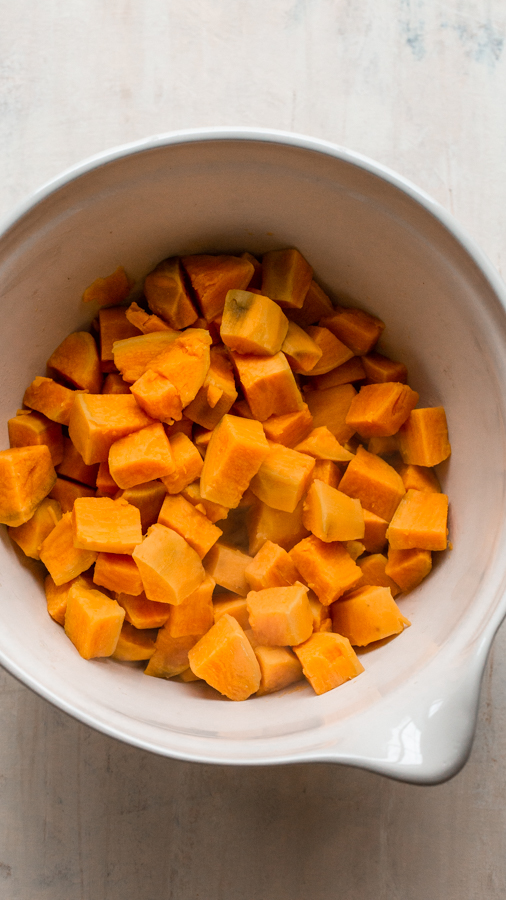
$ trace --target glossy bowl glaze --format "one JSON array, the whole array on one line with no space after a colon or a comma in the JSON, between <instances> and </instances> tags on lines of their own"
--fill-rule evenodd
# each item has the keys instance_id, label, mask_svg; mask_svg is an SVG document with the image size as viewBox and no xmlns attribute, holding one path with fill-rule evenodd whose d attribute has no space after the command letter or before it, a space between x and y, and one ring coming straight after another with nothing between
<instances>
[{"instance_id":1,"label":"glossy bowl glaze","mask_svg":"<svg viewBox=\"0 0 506 900\"><path fill-rule=\"evenodd\" d=\"M378 164L334 145L291 134L257 130L208 129L160 136L101 155L75 167L39 191L5 223L0 237L1 375L0 417L3 447L8 446L5 422L19 407L25 386L44 369L49 354L69 332L87 326L94 312L80 302L87 284L122 263L138 281L166 255L249 249L252 253L296 245L314 267L316 278L334 299L343 298L381 316L388 325L382 348L408 364L411 385L420 393L422 405L445 405L454 455L438 470L451 501L451 551L441 555L426 582L399 602L413 626L395 640L361 654L365 674L318 698L307 684L242 703L231 703L204 686L146 678L139 667L103 659L85 662L46 612L41 568L16 552L2 527L0 578L0 661L11 673L66 712L116 738L163 755L204 762L247 764L329 761L361 766L408 782L434 783L453 775L466 760L474 731L481 677L492 638L505 612L505 468L506 326L504 286L488 261L447 212L415 187Z\"/></svg>"}]
</instances>

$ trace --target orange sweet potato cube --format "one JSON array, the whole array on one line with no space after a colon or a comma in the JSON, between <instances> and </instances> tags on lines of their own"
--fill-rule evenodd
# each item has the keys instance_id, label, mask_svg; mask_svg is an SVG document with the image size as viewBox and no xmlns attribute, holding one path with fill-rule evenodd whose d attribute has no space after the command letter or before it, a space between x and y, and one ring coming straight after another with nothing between
<instances>
[{"instance_id":1,"label":"orange sweet potato cube","mask_svg":"<svg viewBox=\"0 0 506 900\"><path fill-rule=\"evenodd\" d=\"M315 390L325 390L329 388L351 383L365 380L366 375L362 359L362 357L354 356L346 362L340 365L326 373L312 378L309 386Z\"/></svg>"},{"instance_id":2,"label":"orange sweet potato cube","mask_svg":"<svg viewBox=\"0 0 506 900\"><path fill-rule=\"evenodd\" d=\"M288 329L288 320L277 303L267 296L243 290L229 290L226 297L220 329L221 339L226 346L239 353L271 356L280 351Z\"/></svg>"},{"instance_id":3,"label":"orange sweet potato cube","mask_svg":"<svg viewBox=\"0 0 506 900\"><path fill-rule=\"evenodd\" d=\"M95 302L105 306L113 306L122 303L126 298L130 292L132 285L123 267L119 266L113 273L105 277L98 277L84 292L82 298L83 302Z\"/></svg>"},{"instance_id":4,"label":"orange sweet potato cube","mask_svg":"<svg viewBox=\"0 0 506 900\"><path fill-rule=\"evenodd\" d=\"M102 372L112 373L116 371L116 366L114 360L113 347L114 341L122 341L140 335L139 329L129 322L126 316L126 311L124 307L111 307L104 309L100 309L98 314L99 322L100 350L100 362Z\"/></svg>"},{"instance_id":5,"label":"orange sweet potato cube","mask_svg":"<svg viewBox=\"0 0 506 900\"><path fill-rule=\"evenodd\" d=\"M43 444L0 451L0 523L16 527L28 521L41 501L48 495L57 480L49 448Z\"/></svg>"},{"instance_id":6,"label":"orange sweet potato cube","mask_svg":"<svg viewBox=\"0 0 506 900\"><path fill-rule=\"evenodd\" d=\"M343 636L339 634L321 632L312 634L304 643L293 649L302 665L303 673L310 683L316 694L320 695L338 686L362 673L364 668L352 648L349 641Z\"/></svg>"},{"instance_id":7,"label":"orange sweet potato cube","mask_svg":"<svg viewBox=\"0 0 506 900\"><path fill-rule=\"evenodd\" d=\"M309 591L308 596L308 601L310 606L313 619L313 631L319 631L326 626L323 624L328 621L331 623L329 607L323 605L317 598L313 591ZM329 630L332 630L331 626Z\"/></svg>"},{"instance_id":8,"label":"orange sweet potato cube","mask_svg":"<svg viewBox=\"0 0 506 900\"><path fill-rule=\"evenodd\" d=\"M405 464L400 466L398 470L403 482L406 491L410 489L421 491L441 493L441 488L439 482L435 473L432 468L410 464Z\"/></svg>"},{"instance_id":9,"label":"orange sweet potato cube","mask_svg":"<svg viewBox=\"0 0 506 900\"><path fill-rule=\"evenodd\" d=\"M312 428L313 420L307 404L303 404L303 408L295 412L279 416L274 415L265 420L262 424L266 437L275 443L282 444L289 447L293 447L308 436Z\"/></svg>"},{"instance_id":10,"label":"orange sweet potato cube","mask_svg":"<svg viewBox=\"0 0 506 900\"><path fill-rule=\"evenodd\" d=\"M407 383L407 367L402 363L388 358L379 353L371 353L362 357L362 361L367 379L373 383L392 382Z\"/></svg>"},{"instance_id":11,"label":"orange sweet potato cube","mask_svg":"<svg viewBox=\"0 0 506 900\"><path fill-rule=\"evenodd\" d=\"M279 691L293 683L302 679L303 675L301 664L293 652L288 647L272 646L259 646L253 648L260 667L261 675L260 687L256 694L259 696Z\"/></svg>"},{"instance_id":12,"label":"orange sweet potato cube","mask_svg":"<svg viewBox=\"0 0 506 900\"><path fill-rule=\"evenodd\" d=\"M92 335L87 332L80 331L72 333L66 337L50 356L47 362L48 371L51 376L65 380L75 387L94 393L99 393L102 385L102 378L99 355L96 343Z\"/></svg>"},{"instance_id":13,"label":"orange sweet potato cube","mask_svg":"<svg viewBox=\"0 0 506 900\"><path fill-rule=\"evenodd\" d=\"M200 485L201 496L206 499L234 508L238 506L243 494L269 452L269 447L260 423L254 420L245 419L227 414L221 420L214 430L207 451L202 470Z\"/></svg>"},{"instance_id":14,"label":"orange sweet potato cube","mask_svg":"<svg viewBox=\"0 0 506 900\"><path fill-rule=\"evenodd\" d=\"M154 423L138 405L132 395L111 394L105 395L77 394L73 405L69 425L69 436L86 464L91 465L98 462L107 461L110 448L114 442L129 434Z\"/></svg>"},{"instance_id":15,"label":"orange sweet potato cube","mask_svg":"<svg viewBox=\"0 0 506 900\"><path fill-rule=\"evenodd\" d=\"M118 492L114 495L114 499L122 498L140 510L141 520L142 533L145 534L150 526L156 523L165 497L167 492L165 487L159 480L152 480Z\"/></svg>"},{"instance_id":16,"label":"orange sweet potato cube","mask_svg":"<svg viewBox=\"0 0 506 900\"><path fill-rule=\"evenodd\" d=\"M172 330L140 334L135 336L114 341L112 350L115 368L120 372L124 380L128 383L134 383L140 378L148 366L157 356L170 347L180 335L180 331Z\"/></svg>"},{"instance_id":17,"label":"orange sweet potato cube","mask_svg":"<svg viewBox=\"0 0 506 900\"><path fill-rule=\"evenodd\" d=\"M212 599L215 582L209 575L204 580L195 591L186 598L182 604L170 607L169 619L167 621L167 628L172 637L182 637L190 635L203 635L214 625L214 609Z\"/></svg>"},{"instance_id":18,"label":"orange sweet potato cube","mask_svg":"<svg viewBox=\"0 0 506 900\"><path fill-rule=\"evenodd\" d=\"M238 396L232 369L227 353L222 346L215 346L210 348L210 365L204 382L194 398L185 408L185 415L194 422L208 429L213 429L224 415L228 413Z\"/></svg>"},{"instance_id":19,"label":"orange sweet potato cube","mask_svg":"<svg viewBox=\"0 0 506 900\"><path fill-rule=\"evenodd\" d=\"M254 418L262 422L268 419L273 415L282 415L298 411L303 408L303 401L292 371L284 354L279 352L272 356L265 357L231 352L231 358L235 367L245 396Z\"/></svg>"},{"instance_id":20,"label":"orange sweet potato cube","mask_svg":"<svg viewBox=\"0 0 506 900\"><path fill-rule=\"evenodd\" d=\"M217 595L213 603L213 607L214 621L216 622L224 615L229 615L236 619L244 630L249 629L249 621L246 597L239 596L230 592L225 592Z\"/></svg>"},{"instance_id":21,"label":"orange sweet potato cube","mask_svg":"<svg viewBox=\"0 0 506 900\"><path fill-rule=\"evenodd\" d=\"M329 329L321 325L316 325L308 326L306 330L308 334L323 353L309 373L312 377L325 374L337 367L343 364L353 357L353 351L335 336Z\"/></svg>"},{"instance_id":22,"label":"orange sweet potato cube","mask_svg":"<svg viewBox=\"0 0 506 900\"><path fill-rule=\"evenodd\" d=\"M209 500L202 498L200 491L200 481L194 481L182 489L181 494L207 517L213 524L219 521L227 518L229 512L229 508Z\"/></svg>"},{"instance_id":23,"label":"orange sweet potato cube","mask_svg":"<svg viewBox=\"0 0 506 900\"><path fill-rule=\"evenodd\" d=\"M133 557L139 568L147 598L159 602L177 605L183 602L201 583L206 576L199 556L179 534L163 525L156 524L151 526L145 539L133 552Z\"/></svg>"},{"instance_id":24,"label":"orange sweet potato cube","mask_svg":"<svg viewBox=\"0 0 506 900\"><path fill-rule=\"evenodd\" d=\"M190 650L188 656L192 671L218 691L232 700L244 700L259 689L261 677L260 669L255 653L237 620L228 615L224 615L213 626Z\"/></svg>"},{"instance_id":25,"label":"orange sweet potato cube","mask_svg":"<svg viewBox=\"0 0 506 900\"><path fill-rule=\"evenodd\" d=\"M301 308L290 308L287 312L287 317L301 327L305 327L317 323L322 317L331 315L334 308L332 302L319 285L313 280L312 280Z\"/></svg>"},{"instance_id":26,"label":"orange sweet potato cube","mask_svg":"<svg viewBox=\"0 0 506 900\"><path fill-rule=\"evenodd\" d=\"M47 377L37 376L24 392L23 404L41 413L49 419L62 425L69 425L70 416L73 405L78 393L66 387Z\"/></svg>"},{"instance_id":27,"label":"orange sweet potato cube","mask_svg":"<svg viewBox=\"0 0 506 900\"><path fill-rule=\"evenodd\" d=\"M92 588L94 584L87 575L80 575L70 581L60 585L56 585L51 575L48 574L44 581L44 587L48 613L59 625L64 626L68 595L73 584L76 582L80 583L87 587Z\"/></svg>"},{"instance_id":28,"label":"orange sweet potato cube","mask_svg":"<svg viewBox=\"0 0 506 900\"><path fill-rule=\"evenodd\" d=\"M65 632L83 658L87 659L112 656L116 648L123 623L125 613L118 603L99 591L91 589L76 581L69 591L65 616Z\"/></svg>"},{"instance_id":29,"label":"orange sweet potato cube","mask_svg":"<svg viewBox=\"0 0 506 900\"><path fill-rule=\"evenodd\" d=\"M189 663L188 653L198 640L198 636L172 637L166 626L159 629L155 644L155 652L151 657L145 670L146 675L168 679L180 674L188 669Z\"/></svg>"},{"instance_id":30,"label":"orange sweet potato cube","mask_svg":"<svg viewBox=\"0 0 506 900\"><path fill-rule=\"evenodd\" d=\"M149 600L143 591L140 595L133 595L121 592L116 595L117 601L125 611L125 621L130 623L139 630L158 628L163 626L167 622L170 612L170 608L169 604Z\"/></svg>"},{"instance_id":31,"label":"orange sweet potato cube","mask_svg":"<svg viewBox=\"0 0 506 900\"><path fill-rule=\"evenodd\" d=\"M141 544L142 540L140 513L138 509L122 499L116 500L106 497L101 498L93 497L89 498L83 497L75 500L72 515L72 525L74 538L74 546L79 549L122 554L131 554L137 545Z\"/></svg>"},{"instance_id":32,"label":"orange sweet potato cube","mask_svg":"<svg viewBox=\"0 0 506 900\"><path fill-rule=\"evenodd\" d=\"M155 645L156 631L138 630L134 626L127 622L123 622L122 628L118 640L115 651L111 654L112 658L123 661L141 661L150 659L155 651Z\"/></svg>"},{"instance_id":33,"label":"orange sweet potato cube","mask_svg":"<svg viewBox=\"0 0 506 900\"><path fill-rule=\"evenodd\" d=\"M285 355L293 371L303 374L310 374L317 365L321 359L323 354L323 349L304 329L300 327L294 322L290 321L285 338L280 349ZM333 340L338 341L332 334Z\"/></svg>"},{"instance_id":34,"label":"orange sweet potato cube","mask_svg":"<svg viewBox=\"0 0 506 900\"><path fill-rule=\"evenodd\" d=\"M206 329L190 329L179 334L174 342L157 356L148 364L147 368L168 379L175 387L180 397L183 409L193 400L204 383L210 364L210 353L211 337Z\"/></svg>"},{"instance_id":35,"label":"orange sweet potato cube","mask_svg":"<svg viewBox=\"0 0 506 900\"><path fill-rule=\"evenodd\" d=\"M351 384L344 384L335 387L331 387L324 390L309 391L305 396L306 401L313 418L313 427L326 426L340 443L346 443L353 436L354 428L345 422L352 401L357 392Z\"/></svg>"},{"instance_id":36,"label":"orange sweet potato cube","mask_svg":"<svg viewBox=\"0 0 506 900\"><path fill-rule=\"evenodd\" d=\"M125 381L123 379L119 373L107 373L104 379L101 392L103 394L130 394L130 385Z\"/></svg>"},{"instance_id":37,"label":"orange sweet potato cube","mask_svg":"<svg viewBox=\"0 0 506 900\"><path fill-rule=\"evenodd\" d=\"M357 355L364 355L369 353L378 340L385 326L381 320L357 308L337 306L331 316L322 318L319 324L330 330Z\"/></svg>"},{"instance_id":38,"label":"orange sweet potato cube","mask_svg":"<svg viewBox=\"0 0 506 900\"><path fill-rule=\"evenodd\" d=\"M158 519L159 523L172 529L182 536L197 553L201 559L206 555L211 548L222 535L222 531L180 494L172 495L167 494L164 499Z\"/></svg>"},{"instance_id":39,"label":"orange sweet potato cube","mask_svg":"<svg viewBox=\"0 0 506 900\"><path fill-rule=\"evenodd\" d=\"M334 488L338 488L342 476L341 472L335 463L329 460L316 459L309 487L317 479Z\"/></svg>"},{"instance_id":40,"label":"orange sweet potato cube","mask_svg":"<svg viewBox=\"0 0 506 900\"><path fill-rule=\"evenodd\" d=\"M324 542L359 540L365 535L364 518L360 501L352 498L319 480L315 480L311 485L304 502L303 511L303 522L306 528Z\"/></svg>"},{"instance_id":41,"label":"orange sweet potato cube","mask_svg":"<svg viewBox=\"0 0 506 900\"><path fill-rule=\"evenodd\" d=\"M112 444L109 453L109 472L119 488L126 489L171 474L175 471L175 466L172 456L171 446L161 423L156 423L125 436Z\"/></svg>"},{"instance_id":42,"label":"orange sweet potato cube","mask_svg":"<svg viewBox=\"0 0 506 900\"><path fill-rule=\"evenodd\" d=\"M431 551L422 549L396 550L390 548L388 552L388 559L385 569L385 573L398 584L401 590L406 592L415 588L430 573L432 566L432 558Z\"/></svg>"},{"instance_id":43,"label":"orange sweet potato cube","mask_svg":"<svg viewBox=\"0 0 506 900\"><path fill-rule=\"evenodd\" d=\"M300 576L286 550L270 541L266 541L250 563L245 567L245 577L252 590L258 591L266 588L290 586L299 580Z\"/></svg>"},{"instance_id":44,"label":"orange sweet potato cube","mask_svg":"<svg viewBox=\"0 0 506 900\"><path fill-rule=\"evenodd\" d=\"M184 432L178 432L169 438L173 461L175 467L172 473L162 477L162 480L169 494L177 494L179 493L201 475L203 464L202 458L198 450Z\"/></svg>"},{"instance_id":45,"label":"orange sweet potato cube","mask_svg":"<svg viewBox=\"0 0 506 900\"><path fill-rule=\"evenodd\" d=\"M316 459L325 460L329 460L337 462L350 462L354 455L344 448L326 426L320 426L313 429L306 439L299 443L295 448L299 452L310 455Z\"/></svg>"},{"instance_id":46,"label":"orange sweet potato cube","mask_svg":"<svg viewBox=\"0 0 506 900\"><path fill-rule=\"evenodd\" d=\"M448 431L445 411L443 407L425 408L413 410L400 429L398 437L399 443L399 449L404 463L430 467L434 466L446 459L451 454L451 448L448 438Z\"/></svg>"},{"instance_id":47,"label":"orange sweet potato cube","mask_svg":"<svg viewBox=\"0 0 506 900\"><path fill-rule=\"evenodd\" d=\"M293 547L289 554L296 567L309 587L313 590L322 604L328 606L344 593L354 587L361 577L361 571L342 544L338 542L326 543L314 535L310 535Z\"/></svg>"},{"instance_id":48,"label":"orange sweet potato cube","mask_svg":"<svg viewBox=\"0 0 506 900\"><path fill-rule=\"evenodd\" d=\"M76 483L63 478L58 477L48 496L59 504L63 513L71 512L73 508L75 500L79 497L94 497L95 493L94 489L85 485Z\"/></svg>"},{"instance_id":49,"label":"orange sweet potato cube","mask_svg":"<svg viewBox=\"0 0 506 900\"><path fill-rule=\"evenodd\" d=\"M98 463L90 466L85 464L81 456L69 438L63 438L63 451L61 463L55 467L58 475L91 487L95 487L98 473Z\"/></svg>"},{"instance_id":50,"label":"orange sweet potato cube","mask_svg":"<svg viewBox=\"0 0 506 900\"><path fill-rule=\"evenodd\" d=\"M389 464L379 457L367 451L360 445L355 456L349 464L339 486L339 490L360 501L363 507L384 519L390 521L405 492L401 477Z\"/></svg>"},{"instance_id":51,"label":"orange sweet potato cube","mask_svg":"<svg viewBox=\"0 0 506 900\"><path fill-rule=\"evenodd\" d=\"M32 411L20 410L17 415L7 421L10 448L14 448L41 445L45 444L49 448L53 464L56 468L62 461L64 451L63 446L62 426L58 423L52 421L42 414Z\"/></svg>"},{"instance_id":52,"label":"orange sweet potato cube","mask_svg":"<svg viewBox=\"0 0 506 900\"><path fill-rule=\"evenodd\" d=\"M269 588L258 591L250 591L247 596L247 604L250 626L256 639L260 644L268 646L289 646L299 644L309 637L313 629L313 617L307 596L308 588L300 583L291 586Z\"/></svg>"},{"instance_id":53,"label":"orange sweet potato cube","mask_svg":"<svg viewBox=\"0 0 506 900\"><path fill-rule=\"evenodd\" d=\"M81 549L74 546L72 523L72 513L67 511L39 547L39 557L48 570L56 585L59 586L75 578L93 565L98 552L88 549Z\"/></svg>"},{"instance_id":54,"label":"orange sweet potato cube","mask_svg":"<svg viewBox=\"0 0 506 900\"><path fill-rule=\"evenodd\" d=\"M363 437L386 436L394 435L405 421L418 402L419 395L407 385L393 382L365 385L353 399L346 418L346 422Z\"/></svg>"},{"instance_id":55,"label":"orange sweet potato cube","mask_svg":"<svg viewBox=\"0 0 506 900\"><path fill-rule=\"evenodd\" d=\"M312 281L312 269L299 251L293 248L280 250L270 251L264 254L262 258L262 292L275 301L282 307L299 309L302 307Z\"/></svg>"},{"instance_id":56,"label":"orange sweet potato cube","mask_svg":"<svg viewBox=\"0 0 506 900\"><path fill-rule=\"evenodd\" d=\"M391 521L387 532L387 536L391 549L398 550L420 549L429 550L446 550L448 531L447 526L448 504L448 497L441 493L418 491L410 489L402 499Z\"/></svg>"},{"instance_id":57,"label":"orange sweet potato cube","mask_svg":"<svg viewBox=\"0 0 506 900\"><path fill-rule=\"evenodd\" d=\"M99 552L96 560L93 577L93 583L118 593L124 593L132 595L141 595L143 588L140 573L135 562L131 556L122 554Z\"/></svg>"},{"instance_id":58,"label":"orange sweet potato cube","mask_svg":"<svg viewBox=\"0 0 506 900\"><path fill-rule=\"evenodd\" d=\"M398 634L411 624L407 618L403 616L393 598L389 588L374 586L365 586L357 589L332 604L331 611L334 632L347 637L353 646L365 646L373 642Z\"/></svg>"},{"instance_id":59,"label":"orange sweet potato cube","mask_svg":"<svg viewBox=\"0 0 506 900\"><path fill-rule=\"evenodd\" d=\"M363 508L365 532L362 541L366 551L370 553L378 553L382 551L386 543L386 533L389 525L388 521Z\"/></svg>"},{"instance_id":60,"label":"orange sweet potato cube","mask_svg":"<svg viewBox=\"0 0 506 900\"><path fill-rule=\"evenodd\" d=\"M307 488L315 463L313 458L309 456L279 444L271 443L267 454L250 483L251 490L260 500L277 509L292 513L302 498Z\"/></svg>"},{"instance_id":61,"label":"orange sweet potato cube","mask_svg":"<svg viewBox=\"0 0 506 900\"><path fill-rule=\"evenodd\" d=\"M207 574L213 578L217 585L245 597L249 590L249 585L245 575L245 569L251 562L251 557L244 553L239 549L217 541L205 557L204 566Z\"/></svg>"},{"instance_id":62,"label":"orange sweet potato cube","mask_svg":"<svg viewBox=\"0 0 506 900\"><path fill-rule=\"evenodd\" d=\"M168 378L161 374L148 368L131 386L131 392L139 405L149 416L170 424L175 420L180 420L182 416L182 403L181 398L176 388Z\"/></svg>"},{"instance_id":63,"label":"orange sweet potato cube","mask_svg":"<svg viewBox=\"0 0 506 900\"><path fill-rule=\"evenodd\" d=\"M362 572L362 577L357 584L356 588L368 585L384 587L389 588L393 598L400 592L400 587L386 571L387 561L387 557L382 554L378 553L369 555L358 561L358 564Z\"/></svg>"},{"instance_id":64,"label":"orange sweet potato cube","mask_svg":"<svg viewBox=\"0 0 506 900\"><path fill-rule=\"evenodd\" d=\"M368 439L367 446L368 452L384 457L392 456L398 452L398 443L397 434L389 436L375 436Z\"/></svg>"},{"instance_id":65,"label":"orange sweet potato cube","mask_svg":"<svg viewBox=\"0 0 506 900\"><path fill-rule=\"evenodd\" d=\"M141 333L145 334L163 331L173 331L170 325L157 315L151 315L144 310L134 301L129 306L126 310L126 314L127 320L137 328Z\"/></svg>"},{"instance_id":66,"label":"orange sweet potato cube","mask_svg":"<svg viewBox=\"0 0 506 900\"><path fill-rule=\"evenodd\" d=\"M254 274L254 265L246 258L224 255L194 255L181 258L182 263L190 281L205 319L210 322L220 316L223 310L226 296L229 290L234 289L245 290Z\"/></svg>"},{"instance_id":67,"label":"orange sweet potato cube","mask_svg":"<svg viewBox=\"0 0 506 900\"><path fill-rule=\"evenodd\" d=\"M292 514L276 509L258 500L249 510L247 516L247 526L249 542L249 553L254 556L268 539L288 551L298 542L309 533L302 522L303 506L302 499Z\"/></svg>"},{"instance_id":68,"label":"orange sweet potato cube","mask_svg":"<svg viewBox=\"0 0 506 900\"><path fill-rule=\"evenodd\" d=\"M21 525L14 527L8 527L8 532L11 539L22 549L26 556L35 559L39 559L39 548L61 518L62 512L60 504L54 499L45 498L41 502L30 519Z\"/></svg>"},{"instance_id":69,"label":"orange sweet potato cube","mask_svg":"<svg viewBox=\"0 0 506 900\"><path fill-rule=\"evenodd\" d=\"M198 317L198 313L186 288L180 262L176 256L164 260L157 265L155 269L146 276L144 283L144 292L149 308L175 329L183 329L194 323Z\"/></svg>"},{"instance_id":70,"label":"orange sweet potato cube","mask_svg":"<svg viewBox=\"0 0 506 900\"><path fill-rule=\"evenodd\" d=\"M119 487L113 478L110 472L108 461L99 463L96 484L97 492L97 496L107 496L115 498L119 491Z\"/></svg>"}]
</instances>

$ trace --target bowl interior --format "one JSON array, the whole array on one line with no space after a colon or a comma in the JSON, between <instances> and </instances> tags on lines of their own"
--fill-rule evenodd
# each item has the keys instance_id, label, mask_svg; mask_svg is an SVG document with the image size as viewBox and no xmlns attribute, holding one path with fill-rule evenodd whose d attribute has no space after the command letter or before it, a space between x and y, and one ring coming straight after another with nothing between
<instances>
[{"instance_id":1,"label":"bowl interior","mask_svg":"<svg viewBox=\"0 0 506 900\"><path fill-rule=\"evenodd\" d=\"M207 688L146 678L140 668L107 660L83 661L45 610L40 567L25 560L2 533L0 577L1 655L6 665L32 687L77 716L124 739L170 755L221 761L257 762L323 756L329 746L344 746L353 722L369 723L378 710L394 707L399 693L427 678L449 679L453 668L470 657L501 601L504 564L505 332L503 309L493 288L469 252L433 212L391 180L349 158L270 140L208 140L156 144L91 168L44 196L5 233L0 243L0 276L2 307L0 424L3 448L8 446L5 422L20 405L26 384L45 371L45 359L69 332L87 326L93 312L79 301L85 286L121 263L138 282L164 256L207 251L262 251L296 245L314 267L315 277L333 298L357 304L383 318L387 326L382 348L408 365L410 385L420 392L421 404L445 406L454 454L438 471L451 503L451 551L441 556L427 580L399 603L413 624L403 635L362 655L366 674L320 698L301 686L242 704L229 703ZM423 754L424 728L415 726L420 735L413 754Z\"/></svg>"}]
</instances>

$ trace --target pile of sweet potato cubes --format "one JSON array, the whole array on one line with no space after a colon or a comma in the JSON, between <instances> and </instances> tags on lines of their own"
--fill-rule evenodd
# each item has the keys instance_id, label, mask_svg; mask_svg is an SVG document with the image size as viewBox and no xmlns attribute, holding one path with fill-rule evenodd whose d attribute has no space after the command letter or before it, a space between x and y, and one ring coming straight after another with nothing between
<instances>
[{"instance_id":1,"label":"pile of sweet potato cubes","mask_svg":"<svg viewBox=\"0 0 506 900\"><path fill-rule=\"evenodd\" d=\"M250 255L199 255L164 260L145 278L143 299L126 305L131 286L123 268L93 283L82 298L101 305L91 331L70 334L50 356L46 377L38 377L26 388L22 408L8 423L11 449L0 452L0 520L26 555L42 561L48 572L45 583L48 610L85 659L110 655L116 660L147 661L146 674L186 681L203 680L233 701L279 690L305 677L320 695L364 671L354 649L402 632L409 624L393 598L417 585L431 570L432 552L447 548L447 502L432 468L450 455L444 408L417 408L418 394L408 386L406 366L373 351L385 325L378 318L357 308L334 306L313 277L311 266L295 248L265 252L261 261Z\"/></svg>"}]
</instances>

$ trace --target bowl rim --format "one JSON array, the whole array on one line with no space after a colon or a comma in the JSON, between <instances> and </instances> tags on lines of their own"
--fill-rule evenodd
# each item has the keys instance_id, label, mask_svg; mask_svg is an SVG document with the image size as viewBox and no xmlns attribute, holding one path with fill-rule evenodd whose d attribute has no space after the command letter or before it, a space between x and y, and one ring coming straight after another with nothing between
<instances>
[{"instance_id":1,"label":"bowl rim","mask_svg":"<svg viewBox=\"0 0 506 900\"><path fill-rule=\"evenodd\" d=\"M401 781L429 785L440 783L452 777L462 768L470 753L476 725L481 683L489 651L496 633L506 614L506 578L502 578L503 593L480 633L471 661L466 660L466 667L461 666L457 677L445 696L445 713L449 723L441 732L440 739L431 758L419 764L399 765L398 761L390 761L362 753L341 751L338 747L290 753L286 755L260 759L248 756L215 758L207 753L181 751L161 747L148 740L137 737L84 710L78 709L43 685L0 650L0 664L26 686L72 717L113 738L167 757L196 762L248 766L317 762L331 762L363 768ZM407 195L438 220L464 249L489 284L504 313L506 313L506 286L491 261L450 212L423 190L397 172L365 155L329 141L300 134L276 129L235 126L184 129L156 134L97 153L71 166L30 193L0 221L0 240L26 215L53 193L69 183L94 170L125 157L177 144L224 141L249 141L276 144L317 152L348 163L380 178ZM438 657L448 672L455 654L463 649L453 645L444 647Z\"/></svg>"}]
</instances>

